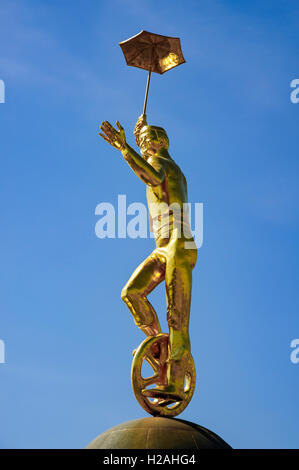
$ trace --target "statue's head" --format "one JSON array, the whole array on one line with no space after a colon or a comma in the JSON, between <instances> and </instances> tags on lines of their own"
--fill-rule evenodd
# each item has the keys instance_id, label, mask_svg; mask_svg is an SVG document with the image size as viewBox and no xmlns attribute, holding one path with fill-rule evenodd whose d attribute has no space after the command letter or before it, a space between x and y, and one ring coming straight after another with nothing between
<instances>
[{"instance_id":1,"label":"statue's head","mask_svg":"<svg viewBox=\"0 0 299 470\"><path fill-rule=\"evenodd\" d=\"M148 156L153 155L160 149L164 149L168 150L169 146L169 140L166 132L163 128L156 126L148 126L144 118L143 122L137 122L134 133L136 142L144 156Z\"/></svg>"},{"instance_id":2,"label":"statue's head","mask_svg":"<svg viewBox=\"0 0 299 470\"><path fill-rule=\"evenodd\" d=\"M139 146L143 154L150 155L155 154L159 149L163 148L168 150L169 146L169 140L166 132L163 128L155 126L144 126L141 130L139 137Z\"/></svg>"}]
</instances>

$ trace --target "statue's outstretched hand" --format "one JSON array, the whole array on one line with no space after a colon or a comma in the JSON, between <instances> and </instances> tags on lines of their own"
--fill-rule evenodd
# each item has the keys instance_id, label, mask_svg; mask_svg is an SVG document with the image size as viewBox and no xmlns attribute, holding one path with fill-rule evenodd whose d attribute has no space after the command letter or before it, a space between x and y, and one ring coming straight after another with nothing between
<instances>
[{"instance_id":1,"label":"statue's outstretched hand","mask_svg":"<svg viewBox=\"0 0 299 470\"><path fill-rule=\"evenodd\" d=\"M100 127L104 134L100 133L99 134L102 138L115 148L119 150L123 150L126 146L126 142L125 131L117 120L116 124L119 130L118 132L108 121L104 121Z\"/></svg>"}]
</instances>

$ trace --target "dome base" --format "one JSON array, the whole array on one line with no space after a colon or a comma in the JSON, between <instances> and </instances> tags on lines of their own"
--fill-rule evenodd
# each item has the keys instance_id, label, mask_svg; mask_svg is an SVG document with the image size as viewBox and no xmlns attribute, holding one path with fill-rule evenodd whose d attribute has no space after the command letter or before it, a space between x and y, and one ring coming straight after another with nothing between
<instances>
[{"instance_id":1,"label":"dome base","mask_svg":"<svg viewBox=\"0 0 299 470\"><path fill-rule=\"evenodd\" d=\"M109 429L97 437L87 445L86 449L226 449L232 448L227 443L216 434L209 430L203 427L191 422L179 419L162 417L148 417L126 422Z\"/></svg>"}]
</instances>

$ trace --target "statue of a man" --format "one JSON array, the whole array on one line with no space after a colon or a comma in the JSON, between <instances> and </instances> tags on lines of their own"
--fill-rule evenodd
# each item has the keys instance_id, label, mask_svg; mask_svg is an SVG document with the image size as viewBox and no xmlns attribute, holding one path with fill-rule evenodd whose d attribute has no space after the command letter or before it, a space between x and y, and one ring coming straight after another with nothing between
<instances>
[{"instance_id":1,"label":"statue of a man","mask_svg":"<svg viewBox=\"0 0 299 470\"><path fill-rule=\"evenodd\" d=\"M163 128L147 125L145 114L138 119L134 132L136 142L141 151L141 156L127 144L124 130L117 120L118 131L106 121L100 127L104 134L100 134L109 144L121 151L122 155L136 175L146 184L146 190L150 219L153 225L156 248L140 265L134 272L122 291L121 296L132 314L136 324L147 336L155 336L162 332L156 312L147 297L159 283L165 280L167 300L167 319L169 327L169 357L167 367L167 385L157 387L151 390L151 397L177 397L183 396L185 375L184 368L184 363L190 356L189 321L192 279L192 271L196 263L197 251L191 232L188 219L184 216L183 208L187 206L187 185L185 177L181 170L168 153L169 143L168 136Z\"/></svg>"}]
</instances>

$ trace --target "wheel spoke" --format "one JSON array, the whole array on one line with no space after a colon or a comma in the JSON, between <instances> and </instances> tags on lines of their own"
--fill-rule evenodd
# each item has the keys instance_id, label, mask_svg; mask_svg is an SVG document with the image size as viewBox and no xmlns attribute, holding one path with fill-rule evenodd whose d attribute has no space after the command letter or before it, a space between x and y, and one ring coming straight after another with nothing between
<instances>
[{"instance_id":1,"label":"wheel spoke","mask_svg":"<svg viewBox=\"0 0 299 470\"><path fill-rule=\"evenodd\" d=\"M143 388L144 388L155 383L156 383L157 380L159 376L158 374L155 374L151 377L146 378L142 378L142 384Z\"/></svg>"},{"instance_id":2,"label":"wheel spoke","mask_svg":"<svg viewBox=\"0 0 299 470\"><path fill-rule=\"evenodd\" d=\"M158 372L160 370L161 366L160 361L159 361L152 356L152 354L148 353L147 353L145 357L145 359L153 369L155 371L153 372Z\"/></svg>"}]
</instances>

